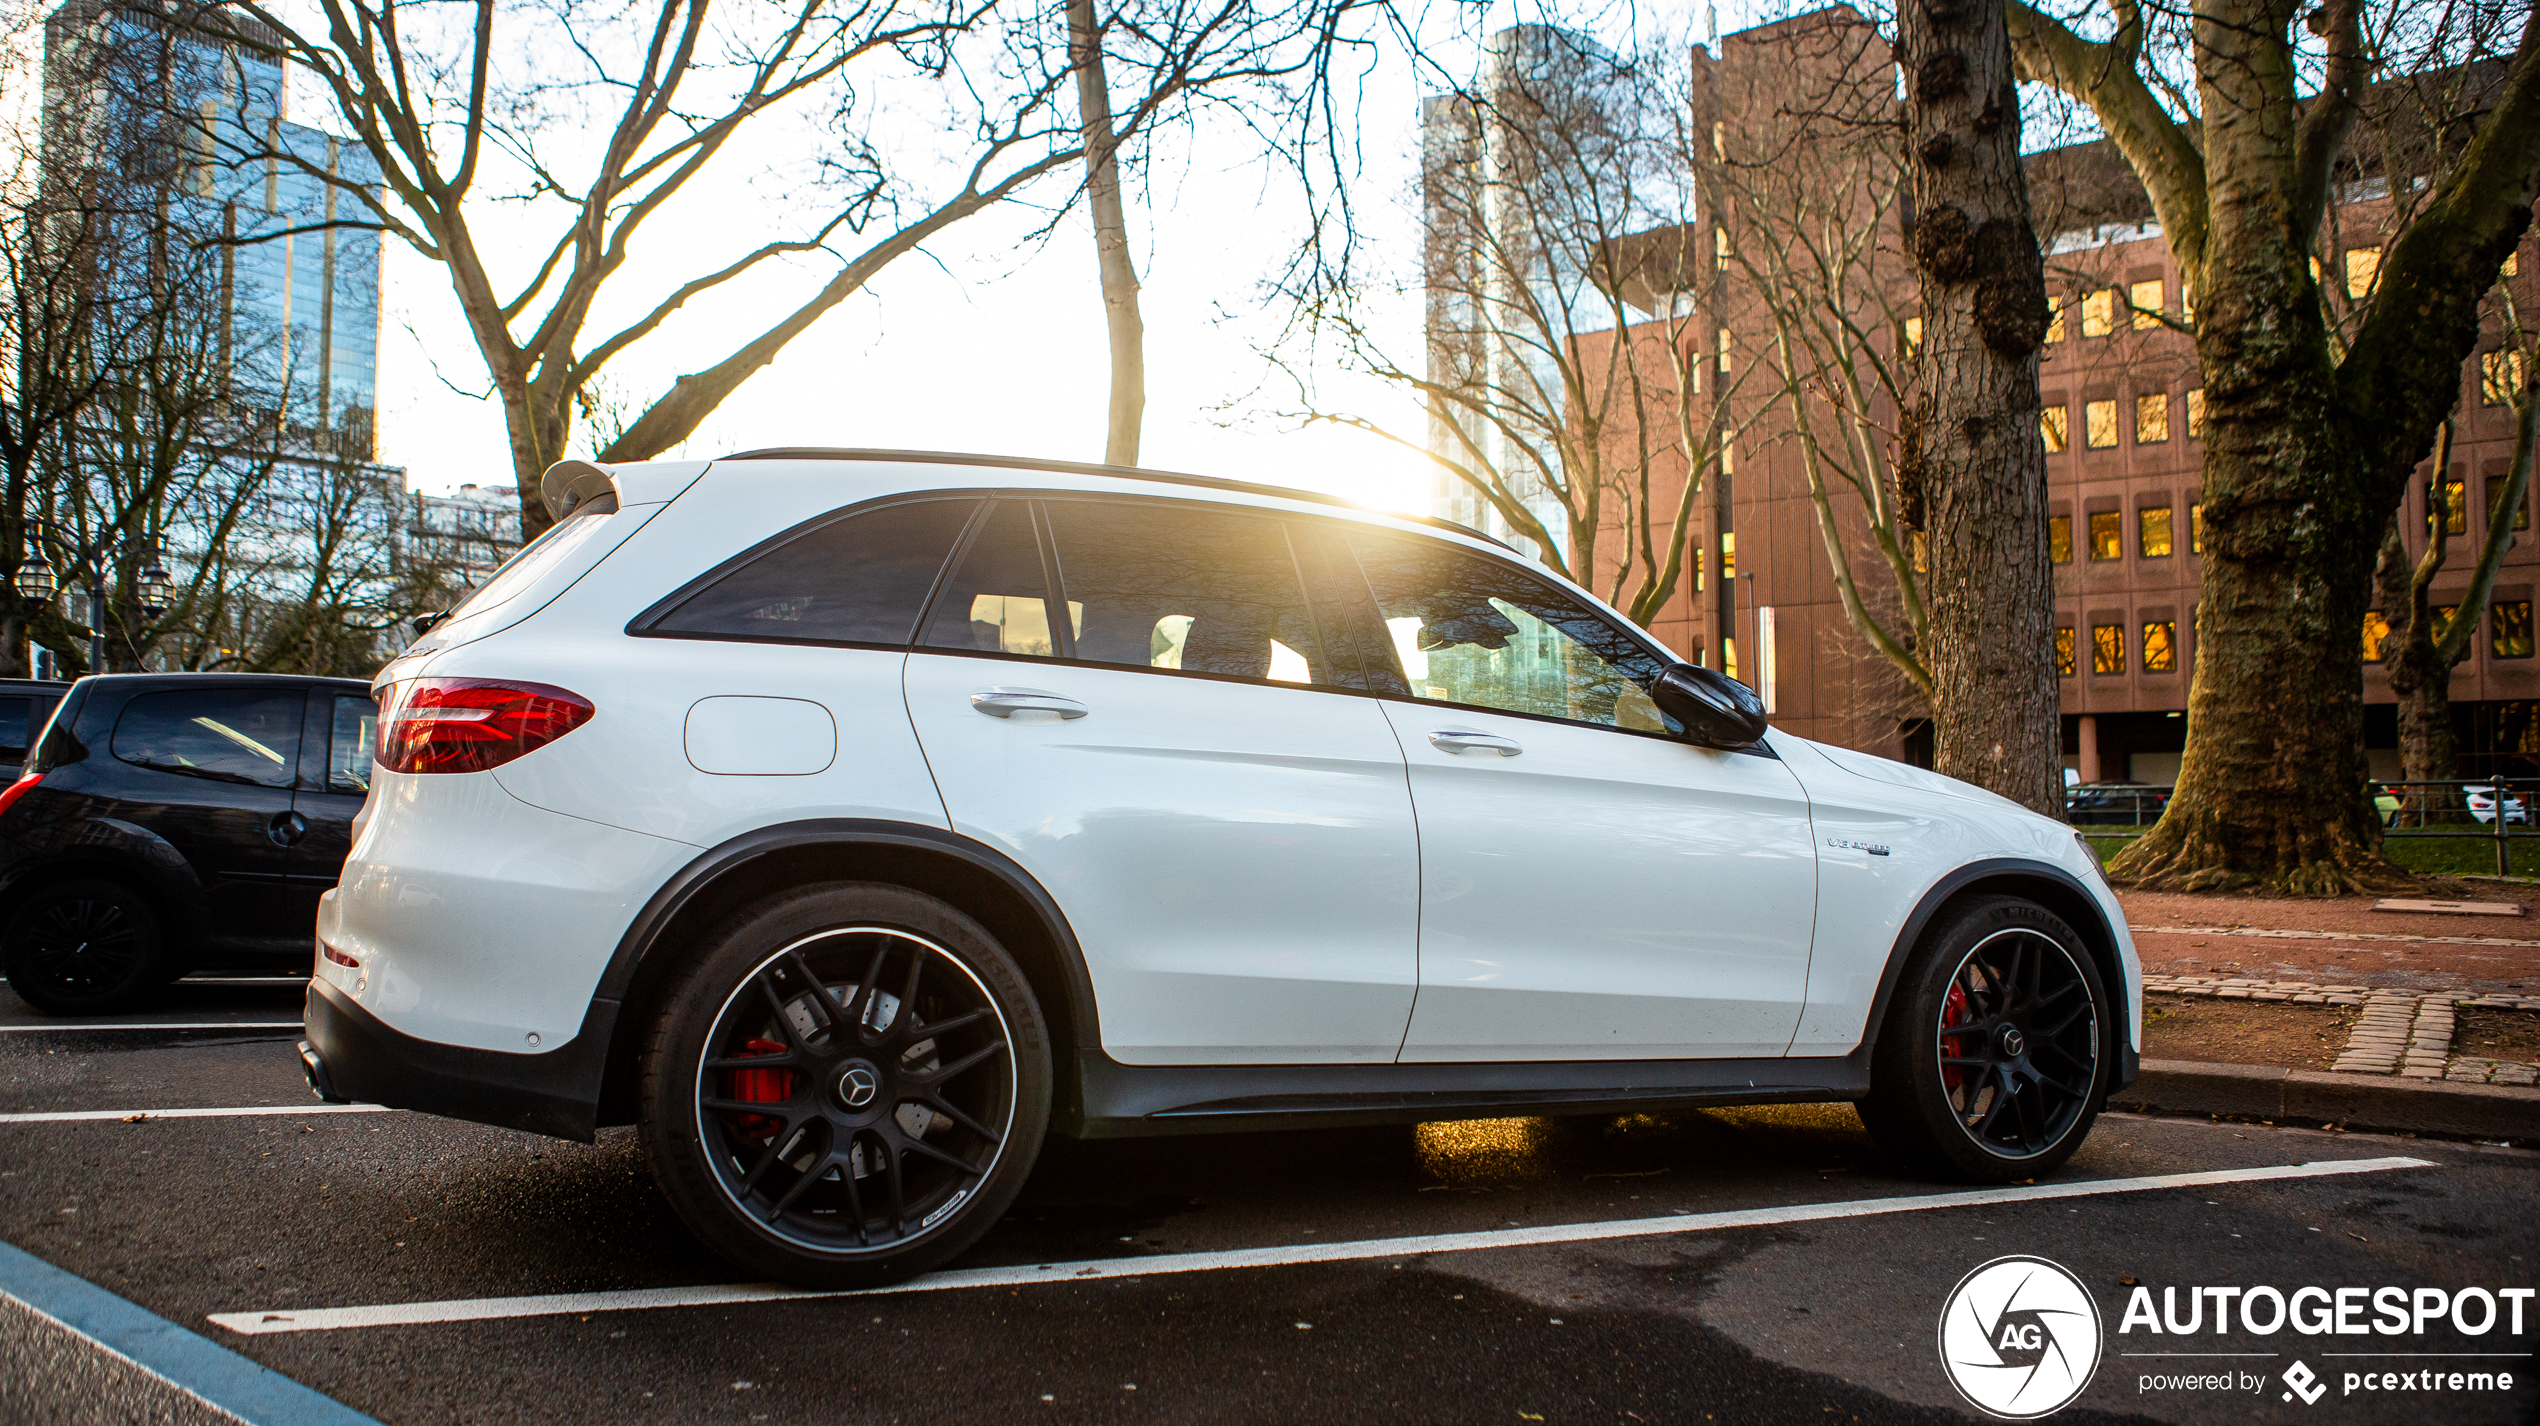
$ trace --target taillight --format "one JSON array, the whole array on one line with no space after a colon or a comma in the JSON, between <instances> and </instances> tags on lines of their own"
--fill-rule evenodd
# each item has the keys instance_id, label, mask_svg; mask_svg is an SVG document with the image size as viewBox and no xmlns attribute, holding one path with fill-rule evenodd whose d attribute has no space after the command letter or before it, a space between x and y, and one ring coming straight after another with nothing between
<instances>
[{"instance_id":1,"label":"taillight","mask_svg":"<svg viewBox=\"0 0 2540 1426\"><path fill-rule=\"evenodd\" d=\"M500 766L561 737L590 720L596 710L589 701L567 690L542 684L474 678L424 678L394 685L380 713L376 762L388 771L402 773L449 773L481 771Z\"/></svg>"},{"instance_id":2,"label":"taillight","mask_svg":"<svg viewBox=\"0 0 2540 1426\"><path fill-rule=\"evenodd\" d=\"M4 790L0 790L0 816L4 816L17 801L42 782L44 774L40 772L27 772Z\"/></svg>"}]
</instances>

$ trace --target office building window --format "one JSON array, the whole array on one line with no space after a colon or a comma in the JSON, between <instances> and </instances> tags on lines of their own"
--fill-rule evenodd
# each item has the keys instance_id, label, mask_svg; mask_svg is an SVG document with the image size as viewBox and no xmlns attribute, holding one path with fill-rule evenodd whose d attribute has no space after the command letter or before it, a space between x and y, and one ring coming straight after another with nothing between
<instances>
[{"instance_id":1,"label":"office building window","mask_svg":"<svg viewBox=\"0 0 2540 1426\"><path fill-rule=\"evenodd\" d=\"M1914 569L1919 574L1929 572L1929 545L1927 533L1921 530L1913 530L1911 534L1911 550Z\"/></svg>"},{"instance_id":2,"label":"office building window","mask_svg":"<svg viewBox=\"0 0 2540 1426\"><path fill-rule=\"evenodd\" d=\"M2448 535L2458 535L2467 533L2465 481L2444 481L2439 483L2429 482L2427 491L2429 535L2433 532L2439 506L2444 532Z\"/></svg>"},{"instance_id":3,"label":"office building window","mask_svg":"<svg viewBox=\"0 0 2540 1426\"><path fill-rule=\"evenodd\" d=\"M2508 404L2523 384L2523 355L2518 349L2501 349L2480 354L2480 388L2482 405L2497 406Z\"/></svg>"},{"instance_id":4,"label":"office building window","mask_svg":"<svg viewBox=\"0 0 2540 1426\"><path fill-rule=\"evenodd\" d=\"M2201 554L2205 546L2205 528L2203 524L2201 503L2193 503L2191 507L2191 553Z\"/></svg>"},{"instance_id":5,"label":"office building window","mask_svg":"<svg viewBox=\"0 0 2540 1426\"><path fill-rule=\"evenodd\" d=\"M2059 626L2053 630L2055 670L2058 677L2073 677L2077 671L2077 645L2076 630L2069 626Z\"/></svg>"},{"instance_id":6,"label":"office building window","mask_svg":"<svg viewBox=\"0 0 2540 1426\"><path fill-rule=\"evenodd\" d=\"M2086 293L2083 300L2082 336L2087 337L2103 337L2111 334L2114 329L2114 311L2116 291L2113 287Z\"/></svg>"},{"instance_id":7,"label":"office building window","mask_svg":"<svg viewBox=\"0 0 2540 1426\"><path fill-rule=\"evenodd\" d=\"M2431 637L2439 641L2444 636L2453 617L2458 611L2458 605L2440 605L2432 607Z\"/></svg>"},{"instance_id":8,"label":"office building window","mask_svg":"<svg viewBox=\"0 0 2540 1426\"><path fill-rule=\"evenodd\" d=\"M2167 443L2170 439L2169 406L2166 392L2137 396L2135 404L2136 428L2135 438L2138 445Z\"/></svg>"},{"instance_id":9,"label":"office building window","mask_svg":"<svg viewBox=\"0 0 2540 1426\"><path fill-rule=\"evenodd\" d=\"M2066 314L2067 304L2062 298L2050 298L2050 321L2043 341L2050 344L2064 342L2066 335Z\"/></svg>"},{"instance_id":10,"label":"office building window","mask_svg":"<svg viewBox=\"0 0 2540 1426\"><path fill-rule=\"evenodd\" d=\"M2498 505L2506 493L2509 482L2502 479L2491 479L2486 482L2486 503L2488 519L2492 522ZM2512 528L2517 531L2526 530L2529 525L2528 499L2517 503L2512 516Z\"/></svg>"},{"instance_id":11,"label":"office building window","mask_svg":"<svg viewBox=\"0 0 2540 1426\"><path fill-rule=\"evenodd\" d=\"M2050 544L2050 557L2053 563L2060 564L2071 563L2073 558L2072 535L2072 518L2068 515L2050 516L2049 526Z\"/></svg>"},{"instance_id":12,"label":"office building window","mask_svg":"<svg viewBox=\"0 0 2540 1426\"><path fill-rule=\"evenodd\" d=\"M2362 639L2362 660L2369 665L2384 662L2383 646L2390 632L2390 625L2382 611L2374 610L2366 613L2363 620Z\"/></svg>"},{"instance_id":13,"label":"office building window","mask_svg":"<svg viewBox=\"0 0 2540 1426\"><path fill-rule=\"evenodd\" d=\"M2204 394L2201 387L2186 392L2187 430L2191 439L2204 440L2205 408Z\"/></svg>"},{"instance_id":14,"label":"office building window","mask_svg":"<svg viewBox=\"0 0 2540 1426\"><path fill-rule=\"evenodd\" d=\"M1725 327L1717 331L1717 352L1716 357L1717 369L1723 373L1731 372L1733 365L1732 347L1733 343L1732 333Z\"/></svg>"},{"instance_id":15,"label":"office building window","mask_svg":"<svg viewBox=\"0 0 2540 1426\"><path fill-rule=\"evenodd\" d=\"M1735 536L1733 532L1724 532L1721 536L1723 578L1729 580L1736 579L1736 563Z\"/></svg>"},{"instance_id":16,"label":"office building window","mask_svg":"<svg viewBox=\"0 0 2540 1426\"><path fill-rule=\"evenodd\" d=\"M2087 446L2094 449L2113 448L2118 444L2118 427L2117 402L2112 399L2085 402L2085 437Z\"/></svg>"},{"instance_id":17,"label":"office building window","mask_svg":"<svg viewBox=\"0 0 2540 1426\"><path fill-rule=\"evenodd\" d=\"M2370 296L2377 282L2378 271L2381 263L2382 249L2377 246L2348 249L2344 255L2345 284L2348 297L2353 301L2361 301Z\"/></svg>"},{"instance_id":18,"label":"office building window","mask_svg":"<svg viewBox=\"0 0 2540 1426\"><path fill-rule=\"evenodd\" d=\"M1701 592L1707 587L1705 573L1705 552L1698 547L1691 550L1693 580L1696 592Z\"/></svg>"},{"instance_id":19,"label":"office building window","mask_svg":"<svg viewBox=\"0 0 2540 1426\"><path fill-rule=\"evenodd\" d=\"M2042 438L2047 452L2051 454L2069 450L2069 408L2061 403L2042 407L2040 425Z\"/></svg>"},{"instance_id":20,"label":"office building window","mask_svg":"<svg viewBox=\"0 0 2540 1426\"><path fill-rule=\"evenodd\" d=\"M2171 672L2176 670L2175 621L2147 621L2142 626L2142 670L2147 673Z\"/></svg>"},{"instance_id":21,"label":"office building window","mask_svg":"<svg viewBox=\"0 0 2540 1426\"><path fill-rule=\"evenodd\" d=\"M1715 242L1715 260L1718 267L1725 269L1733 252L1732 242L1728 230L1723 226L1714 224Z\"/></svg>"},{"instance_id":22,"label":"office building window","mask_svg":"<svg viewBox=\"0 0 2540 1426\"><path fill-rule=\"evenodd\" d=\"M2499 659L2528 659L2534 657L2533 604L2530 600L2500 601L2493 605L2491 619L2491 655Z\"/></svg>"},{"instance_id":23,"label":"office building window","mask_svg":"<svg viewBox=\"0 0 2540 1426\"><path fill-rule=\"evenodd\" d=\"M1907 317L1902 324L1902 349L1909 357L1919 351L1922 339L1925 321L1920 317Z\"/></svg>"},{"instance_id":24,"label":"office building window","mask_svg":"<svg viewBox=\"0 0 2540 1426\"><path fill-rule=\"evenodd\" d=\"M2115 510L2089 514L2088 522L2091 556L2094 561L2108 561L2122 558L2121 514Z\"/></svg>"},{"instance_id":25,"label":"office building window","mask_svg":"<svg viewBox=\"0 0 2540 1426\"><path fill-rule=\"evenodd\" d=\"M2125 672L2125 646L2123 625L2114 624L2093 625L2093 671L2095 675L2121 674Z\"/></svg>"},{"instance_id":26,"label":"office building window","mask_svg":"<svg viewBox=\"0 0 2540 1426\"><path fill-rule=\"evenodd\" d=\"M2138 511L2138 551L2142 558L2167 558L2173 553L2172 509L2168 506L2143 508Z\"/></svg>"},{"instance_id":27,"label":"office building window","mask_svg":"<svg viewBox=\"0 0 2540 1426\"><path fill-rule=\"evenodd\" d=\"M2128 303L2132 310L2131 325L2136 330L2156 329L2163 325L2159 316L2165 305L2165 288L2162 280L2154 279L2131 284L2128 290Z\"/></svg>"}]
</instances>

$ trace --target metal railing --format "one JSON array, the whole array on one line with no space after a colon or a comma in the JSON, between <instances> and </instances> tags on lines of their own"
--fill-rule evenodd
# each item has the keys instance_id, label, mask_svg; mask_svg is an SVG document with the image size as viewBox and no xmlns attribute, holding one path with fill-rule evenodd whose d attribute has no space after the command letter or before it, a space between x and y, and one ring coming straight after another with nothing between
<instances>
[{"instance_id":1,"label":"metal railing","mask_svg":"<svg viewBox=\"0 0 2540 1426\"><path fill-rule=\"evenodd\" d=\"M2471 839L2493 842L2498 875L2512 875L2513 842L2540 834L2533 818L2540 815L2540 780L2504 778L2374 782L2371 788L2386 840ZM2174 788L2160 785L2099 783L2066 788L2067 821L2095 836L2132 837L2148 831L2166 809Z\"/></svg>"}]
</instances>

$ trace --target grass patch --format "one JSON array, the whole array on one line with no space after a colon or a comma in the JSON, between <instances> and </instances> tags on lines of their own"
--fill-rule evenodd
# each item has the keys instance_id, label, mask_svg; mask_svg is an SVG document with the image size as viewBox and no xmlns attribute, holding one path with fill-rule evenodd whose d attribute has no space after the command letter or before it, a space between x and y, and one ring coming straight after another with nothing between
<instances>
[{"instance_id":1,"label":"grass patch","mask_svg":"<svg viewBox=\"0 0 2540 1426\"><path fill-rule=\"evenodd\" d=\"M2495 876L2496 855L2493 837L2476 839L2409 834L2386 837L2383 844L2385 852L2398 864L2417 874ZM2513 874L2516 879L2540 879L2540 835L2517 832L2512 841ZM2105 862L2113 859L2135 840L2133 836L2083 833Z\"/></svg>"}]
</instances>

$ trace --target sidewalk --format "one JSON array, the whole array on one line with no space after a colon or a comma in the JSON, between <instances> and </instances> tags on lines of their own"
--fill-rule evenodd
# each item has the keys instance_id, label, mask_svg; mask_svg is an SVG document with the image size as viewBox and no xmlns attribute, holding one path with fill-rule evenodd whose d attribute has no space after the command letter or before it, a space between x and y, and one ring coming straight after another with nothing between
<instances>
[{"instance_id":1,"label":"sidewalk","mask_svg":"<svg viewBox=\"0 0 2540 1426\"><path fill-rule=\"evenodd\" d=\"M2540 894L2521 888L2429 877L2429 898L2523 905L2523 917L2375 912L2372 897L2314 899L2246 895L2119 892L2147 975L2244 977L2476 994L2540 994Z\"/></svg>"}]
</instances>

